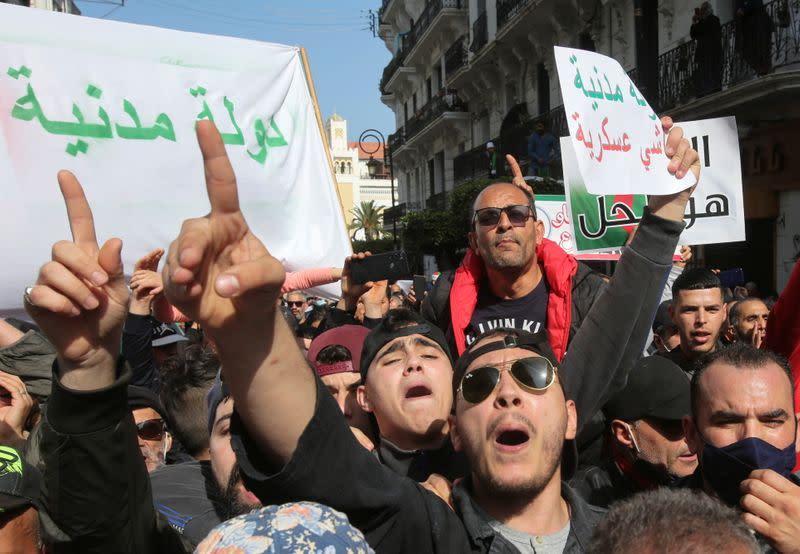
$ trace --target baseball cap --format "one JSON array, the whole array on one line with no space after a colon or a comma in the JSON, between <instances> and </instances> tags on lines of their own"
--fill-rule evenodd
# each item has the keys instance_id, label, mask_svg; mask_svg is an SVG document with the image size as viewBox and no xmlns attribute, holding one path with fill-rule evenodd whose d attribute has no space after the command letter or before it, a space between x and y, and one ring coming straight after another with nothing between
<instances>
[{"instance_id":1,"label":"baseball cap","mask_svg":"<svg viewBox=\"0 0 800 554\"><path fill-rule=\"evenodd\" d=\"M383 346L397 338L418 334L426 337L437 343L452 363L447 342L443 332L416 313L404 308L390 310L377 327L373 328L365 338L361 354L360 371L363 383L365 383L370 364ZM403 326L392 330L391 326L396 324Z\"/></svg>"},{"instance_id":2,"label":"baseball cap","mask_svg":"<svg viewBox=\"0 0 800 554\"><path fill-rule=\"evenodd\" d=\"M42 476L38 469L27 462L22 453L10 446L0 446L0 514L2 514L29 507L34 507L38 512L40 523L47 537L61 539L66 537L53 521L45 509L41 492L42 482Z\"/></svg>"},{"instance_id":3,"label":"baseball cap","mask_svg":"<svg viewBox=\"0 0 800 554\"><path fill-rule=\"evenodd\" d=\"M690 414L690 382L684 371L677 364L662 356L655 355L642 358L635 364L629 376L626 386L612 397L602 410L607 419L618 419L626 421L634 421L645 418L653 418L669 420L679 420Z\"/></svg>"},{"instance_id":4,"label":"baseball cap","mask_svg":"<svg viewBox=\"0 0 800 554\"><path fill-rule=\"evenodd\" d=\"M671 300L665 300L658 306L652 326L653 333L657 333L661 329L668 326L674 325L669 312L672 302Z\"/></svg>"},{"instance_id":5,"label":"baseball cap","mask_svg":"<svg viewBox=\"0 0 800 554\"><path fill-rule=\"evenodd\" d=\"M163 323L155 321L153 326L152 337L152 347L160 347L179 342L188 341L188 339L178 325L174 323Z\"/></svg>"},{"instance_id":6,"label":"baseball cap","mask_svg":"<svg viewBox=\"0 0 800 554\"><path fill-rule=\"evenodd\" d=\"M491 141L490 141L486 144L486 148L494 148L495 146L493 142Z\"/></svg>"},{"instance_id":7,"label":"baseball cap","mask_svg":"<svg viewBox=\"0 0 800 554\"><path fill-rule=\"evenodd\" d=\"M308 359L320 377L331 374L349 372L360 372L360 362L363 344L366 337L369 333L369 329L361 325L343 325L326 331L322 333L312 340L308 353ZM351 360L327 364L317 361L320 352L325 348L334 345L339 345L344 347L350 352Z\"/></svg>"}]
</instances>

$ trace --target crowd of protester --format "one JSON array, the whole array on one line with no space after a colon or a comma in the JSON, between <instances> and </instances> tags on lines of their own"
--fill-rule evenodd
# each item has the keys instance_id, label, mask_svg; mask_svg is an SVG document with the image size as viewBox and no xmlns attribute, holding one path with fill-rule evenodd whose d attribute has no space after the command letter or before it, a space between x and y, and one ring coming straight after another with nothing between
<instances>
[{"instance_id":1,"label":"crowd of protester","mask_svg":"<svg viewBox=\"0 0 800 554\"><path fill-rule=\"evenodd\" d=\"M491 184L477 195L463 263L422 290L386 281L355 283L350 268L370 253L356 253L340 267L288 273L249 229L239 207L234 174L213 123L197 124L211 213L185 222L170 249L143 253L128 278L122 270L120 239L97 242L91 210L75 175L58 174L73 239L58 241L22 300L33 322L0 319L0 550L20 553L425 552L782 552L800 552L800 479L796 476L798 388L790 367L800 365L800 263L777 301L761 299L755 284L726 291L716 271L696 265L687 247L673 263L694 178L699 176L698 155L666 117L668 171L688 184L677 194L650 197L644 217L608 279L543 237L543 223L536 219L535 197L512 158L513 182ZM341 297L332 300L309 292L334 281L341 284Z\"/></svg>"}]
</instances>

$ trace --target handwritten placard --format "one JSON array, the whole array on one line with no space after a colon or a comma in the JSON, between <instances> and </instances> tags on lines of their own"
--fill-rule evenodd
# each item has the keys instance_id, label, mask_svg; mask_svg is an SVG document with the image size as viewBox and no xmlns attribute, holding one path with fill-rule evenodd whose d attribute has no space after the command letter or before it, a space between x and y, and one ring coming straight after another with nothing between
<instances>
[{"instance_id":1,"label":"handwritten placard","mask_svg":"<svg viewBox=\"0 0 800 554\"><path fill-rule=\"evenodd\" d=\"M668 159L664 151L665 138L659 118L617 61L597 53L561 47L554 47L559 80L572 144L581 173L585 176L585 189L594 194L666 194L680 191L692 185L695 178L690 174L680 180L670 176L666 169Z\"/></svg>"},{"instance_id":2,"label":"handwritten placard","mask_svg":"<svg viewBox=\"0 0 800 554\"><path fill-rule=\"evenodd\" d=\"M537 195L535 203L537 214L537 220L542 221L544 229L543 237L555 242L568 253L575 254L573 231L570 221L567 204L563 195Z\"/></svg>"},{"instance_id":3,"label":"handwritten placard","mask_svg":"<svg viewBox=\"0 0 800 554\"><path fill-rule=\"evenodd\" d=\"M289 270L339 266L351 249L298 47L165 30L0 4L3 31L0 37L0 180L4 185L5 212L0 225L5 240L0 248L6 263L0 291L0 309L20 306L22 290L35 280L37 268L50 257L51 243L71 236L55 176L59 169L73 170L83 184L94 212L99 238L122 237L125 270L132 271L134 261L153 248L169 246L184 219L207 213L209 208L194 127L198 120L213 120L220 131L237 176L240 204L254 232ZM337 296L338 285L319 292Z\"/></svg>"},{"instance_id":4,"label":"handwritten placard","mask_svg":"<svg viewBox=\"0 0 800 554\"><path fill-rule=\"evenodd\" d=\"M734 117L727 117L678 123L700 156L701 172L700 182L687 206L685 217L686 227L680 239L680 243L694 245L742 241L745 237L742 185L737 132ZM577 252L594 252L620 249L640 220L647 201L646 195L636 194L594 195L587 190L585 177L580 168L573 146L567 137L561 139L565 189Z\"/></svg>"}]
</instances>

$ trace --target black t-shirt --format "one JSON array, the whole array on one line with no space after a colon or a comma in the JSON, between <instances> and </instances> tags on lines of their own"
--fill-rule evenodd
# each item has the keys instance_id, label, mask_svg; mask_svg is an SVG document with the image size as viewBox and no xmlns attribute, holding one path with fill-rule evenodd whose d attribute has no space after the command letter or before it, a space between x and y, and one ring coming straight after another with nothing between
<instances>
[{"instance_id":1,"label":"black t-shirt","mask_svg":"<svg viewBox=\"0 0 800 554\"><path fill-rule=\"evenodd\" d=\"M489 287L484 282L479 291L477 304L470 321L465 330L466 344L470 345L476 337L489 330L500 327L508 327L533 333L546 330L546 317L548 297L548 289L546 281L543 277L537 286L527 295L518 299L504 300L493 295Z\"/></svg>"}]
</instances>

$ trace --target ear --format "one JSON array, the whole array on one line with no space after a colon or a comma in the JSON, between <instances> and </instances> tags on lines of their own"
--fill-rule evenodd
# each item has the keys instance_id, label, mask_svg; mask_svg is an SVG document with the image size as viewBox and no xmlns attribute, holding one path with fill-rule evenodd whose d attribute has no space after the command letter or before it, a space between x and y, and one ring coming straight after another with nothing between
<instances>
[{"instance_id":1,"label":"ear","mask_svg":"<svg viewBox=\"0 0 800 554\"><path fill-rule=\"evenodd\" d=\"M567 423L565 433L565 440L570 440L574 439L577 433L577 414L574 400L566 400L565 404L567 416Z\"/></svg>"},{"instance_id":2,"label":"ear","mask_svg":"<svg viewBox=\"0 0 800 554\"><path fill-rule=\"evenodd\" d=\"M461 452L463 447L462 440L458 427L457 422L457 417L451 414L448 418L449 429L451 442L455 451L457 452Z\"/></svg>"},{"instance_id":3,"label":"ear","mask_svg":"<svg viewBox=\"0 0 800 554\"><path fill-rule=\"evenodd\" d=\"M356 393L356 399L358 404L363 411L369 413L374 412L364 384L358 386Z\"/></svg>"},{"instance_id":4,"label":"ear","mask_svg":"<svg viewBox=\"0 0 800 554\"><path fill-rule=\"evenodd\" d=\"M477 256L478 252L478 251L476 239L476 234L474 231L470 231L469 233L468 231L468 239L470 247Z\"/></svg>"},{"instance_id":5,"label":"ear","mask_svg":"<svg viewBox=\"0 0 800 554\"><path fill-rule=\"evenodd\" d=\"M165 448L165 452L171 450L173 442L173 438L171 433L166 431L164 440L166 446Z\"/></svg>"},{"instance_id":6,"label":"ear","mask_svg":"<svg viewBox=\"0 0 800 554\"><path fill-rule=\"evenodd\" d=\"M617 441L620 444L628 448L633 448L634 444L630 432L629 428L625 423L618 419L613 419L611 423L611 431L613 439Z\"/></svg>"},{"instance_id":7,"label":"ear","mask_svg":"<svg viewBox=\"0 0 800 554\"><path fill-rule=\"evenodd\" d=\"M796 453L800 453L800 413L796 413L796 418L795 449Z\"/></svg>"},{"instance_id":8,"label":"ear","mask_svg":"<svg viewBox=\"0 0 800 554\"><path fill-rule=\"evenodd\" d=\"M536 240L535 242L537 246L543 242L544 236L544 225L542 219L537 219L535 222Z\"/></svg>"},{"instance_id":9,"label":"ear","mask_svg":"<svg viewBox=\"0 0 800 554\"><path fill-rule=\"evenodd\" d=\"M663 341L660 336L659 334L655 333L653 335L652 341L653 343L659 351L666 350Z\"/></svg>"},{"instance_id":10,"label":"ear","mask_svg":"<svg viewBox=\"0 0 800 554\"><path fill-rule=\"evenodd\" d=\"M692 453L698 454L698 459L702 448L702 441L696 427L694 419L690 416L684 416L682 421L685 437L689 448Z\"/></svg>"}]
</instances>

